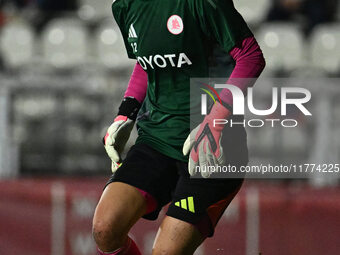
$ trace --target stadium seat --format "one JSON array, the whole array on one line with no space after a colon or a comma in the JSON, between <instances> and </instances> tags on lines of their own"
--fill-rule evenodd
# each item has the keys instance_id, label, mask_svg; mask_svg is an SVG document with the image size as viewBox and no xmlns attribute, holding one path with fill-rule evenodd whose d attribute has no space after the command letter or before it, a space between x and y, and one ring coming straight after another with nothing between
<instances>
[{"instance_id":1,"label":"stadium seat","mask_svg":"<svg viewBox=\"0 0 340 255\"><path fill-rule=\"evenodd\" d=\"M334 140L334 147L335 152L334 153L336 154L337 158L340 158L340 135L339 137L340 131L340 103L338 102L334 103L332 103L333 109L333 117L332 129Z\"/></svg>"},{"instance_id":2,"label":"stadium seat","mask_svg":"<svg viewBox=\"0 0 340 255\"><path fill-rule=\"evenodd\" d=\"M256 25L263 21L265 18L271 5L271 1L269 0L258 0L254 1L244 0L235 0L234 3L236 8L241 14L248 24L252 25Z\"/></svg>"},{"instance_id":3,"label":"stadium seat","mask_svg":"<svg viewBox=\"0 0 340 255\"><path fill-rule=\"evenodd\" d=\"M113 69L117 69L121 70L131 66L135 63L135 61L128 59L125 46L119 29L117 25L111 20L103 22L96 32L95 35L95 49L97 61L102 64L107 68Z\"/></svg>"},{"instance_id":4,"label":"stadium seat","mask_svg":"<svg viewBox=\"0 0 340 255\"><path fill-rule=\"evenodd\" d=\"M268 157L268 154L273 151L275 144L275 132L274 128L268 127L269 126L265 126L262 128L247 128L248 137L248 142L249 150L257 156Z\"/></svg>"},{"instance_id":5,"label":"stadium seat","mask_svg":"<svg viewBox=\"0 0 340 255\"><path fill-rule=\"evenodd\" d=\"M87 62L88 52L88 36L87 31L83 24L79 21L75 19L65 18L60 18L51 21L47 26L42 33L42 43L43 57L46 62L51 65L58 68L75 68L80 66Z\"/></svg>"},{"instance_id":6,"label":"stadium seat","mask_svg":"<svg viewBox=\"0 0 340 255\"><path fill-rule=\"evenodd\" d=\"M261 28L258 32L256 37L263 51L267 64L266 69L273 71L293 71L298 68L304 66L304 42L302 34L298 27L294 24L286 23L267 23L261 27Z\"/></svg>"},{"instance_id":7,"label":"stadium seat","mask_svg":"<svg viewBox=\"0 0 340 255\"><path fill-rule=\"evenodd\" d=\"M329 73L336 73L340 71L340 50L339 52L340 44L340 24L324 24L326 25L321 25L316 28L315 29L311 37L311 61L313 66L325 71Z\"/></svg>"},{"instance_id":8,"label":"stadium seat","mask_svg":"<svg viewBox=\"0 0 340 255\"><path fill-rule=\"evenodd\" d=\"M25 23L21 22L11 22L7 24L2 29L0 35L0 54L3 58L6 66L13 68L18 68L30 62L32 58L34 49L35 39L34 33L31 27Z\"/></svg>"},{"instance_id":9,"label":"stadium seat","mask_svg":"<svg viewBox=\"0 0 340 255\"><path fill-rule=\"evenodd\" d=\"M53 95L49 93L39 94L39 92L34 92L37 94L31 93L32 94L26 93L22 93L19 97L18 95L13 105L15 114L15 119L19 121L25 121L40 120L44 119L48 116L51 116L57 108L57 103Z\"/></svg>"},{"instance_id":10,"label":"stadium seat","mask_svg":"<svg viewBox=\"0 0 340 255\"><path fill-rule=\"evenodd\" d=\"M285 153L283 154L287 155L294 154L294 156L301 157L306 152L306 148L308 148L308 138L306 130L302 127L298 127L300 128L283 128L281 129L282 141L282 148Z\"/></svg>"},{"instance_id":11,"label":"stadium seat","mask_svg":"<svg viewBox=\"0 0 340 255\"><path fill-rule=\"evenodd\" d=\"M333 120L336 124L337 128L338 126L340 130L340 103L338 102L336 102L332 101L335 102L331 105L333 105L332 107L334 119ZM337 96L336 98L338 98Z\"/></svg>"},{"instance_id":12,"label":"stadium seat","mask_svg":"<svg viewBox=\"0 0 340 255\"><path fill-rule=\"evenodd\" d=\"M108 17L112 17L111 6L112 1L98 0L80 0L78 12L80 18L86 21L96 21L96 20Z\"/></svg>"}]
</instances>

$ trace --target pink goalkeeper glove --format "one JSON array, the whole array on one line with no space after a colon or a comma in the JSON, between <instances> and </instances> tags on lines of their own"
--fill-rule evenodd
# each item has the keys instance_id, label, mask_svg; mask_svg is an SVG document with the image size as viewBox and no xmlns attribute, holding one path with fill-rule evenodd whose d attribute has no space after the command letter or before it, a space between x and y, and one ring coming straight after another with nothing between
<instances>
[{"instance_id":1,"label":"pink goalkeeper glove","mask_svg":"<svg viewBox=\"0 0 340 255\"><path fill-rule=\"evenodd\" d=\"M225 125L218 124L214 125L214 120L219 119L227 119L232 114L229 110L220 104L221 103L216 102L212 108L209 114L204 118L203 122L190 133L184 144L183 149L183 154L188 155L190 151L188 169L190 175L193 176L197 172L201 173L202 177L206 178L210 177L211 173L209 170L209 166L223 165L225 161L223 153L223 149L221 145L222 131Z\"/></svg>"}]
</instances>

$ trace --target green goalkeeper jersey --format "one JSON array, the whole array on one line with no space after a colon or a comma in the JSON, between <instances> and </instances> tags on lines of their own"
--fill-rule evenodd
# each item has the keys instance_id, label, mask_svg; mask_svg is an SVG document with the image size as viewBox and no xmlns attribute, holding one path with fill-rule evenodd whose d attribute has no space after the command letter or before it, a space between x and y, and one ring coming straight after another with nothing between
<instances>
[{"instance_id":1,"label":"green goalkeeper jersey","mask_svg":"<svg viewBox=\"0 0 340 255\"><path fill-rule=\"evenodd\" d=\"M148 75L148 84L146 97L137 118L138 137L136 143L146 143L167 156L183 161L188 160L182 153L182 146L190 131L190 78L201 77L227 77L230 67L222 63L217 56L217 52L221 51L226 60L229 56L229 51L243 39L252 35L244 20L234 7L232 0L115 0L112 5L113 15L121 31L125 44L128 56L137 60ZM232 63L230 60L223 63Z\"/></svg>"}]
</instances>

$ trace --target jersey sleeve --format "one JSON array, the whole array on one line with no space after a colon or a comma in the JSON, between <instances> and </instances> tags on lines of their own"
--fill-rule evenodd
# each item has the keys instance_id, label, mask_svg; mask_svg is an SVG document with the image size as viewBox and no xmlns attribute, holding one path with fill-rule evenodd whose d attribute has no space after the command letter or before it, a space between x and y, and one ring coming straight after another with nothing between
<instances>
[{"instance_id":1,"label":"jersey sleeve","mask_svg":"<svg viewBox=\"0 0 340 255\"><path fill-rule=\"evenodd\" d=\"M128 42L128 33L124 17L126 16L125 13L126 8L124 8L124 1L120 0L117 0L112 3L112 11L114 18L120 29L123 39L127 53L128 57L132 59L136 59L136 58L131 47Z\"/></svg>"},{"instance_id":2,"label":"jersey sleeve","mask_svg":"<svg viewBox=\"0 0 340 255\"><path fill-rule=\"evenodd\" d=\"M242 42L242 40L253 35L243 18L235 8L232 0L195 0L195 8L196 16L199 20L202 29L205 34L210 37L218 43L225 51L229 53L237 44Z\"/></svg>"}]
</instances>

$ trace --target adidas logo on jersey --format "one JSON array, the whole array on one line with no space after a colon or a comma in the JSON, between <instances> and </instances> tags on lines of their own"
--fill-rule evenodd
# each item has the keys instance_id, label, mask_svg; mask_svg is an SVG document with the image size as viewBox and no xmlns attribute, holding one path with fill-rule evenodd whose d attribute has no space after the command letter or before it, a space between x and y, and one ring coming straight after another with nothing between
<instances>
[{"instance_id":1,"label":"adidas logo on jersey","mask_svg":"<svg viewBox=\"0 0 340 255\"><path fill-rule=\"evenodd\" d=\"M189 197L185 199L181 199L180 201L176 202L175 201L175 206L179 207L185 210L187 210L193 213L195 213L194 205L194 201L192 196Z\"/></svg>"},{"instance_id":2,"label":"adidas logo on jersey","mask_svg":"<svg viewBox=\"0 0 340 255\"><path fill-rule=\"evenodd\" d=\"M130 26L128 35L130 39L131 38L137 38L137 35L133 25L133 22Z\"/></svg>"}]
</instances>

